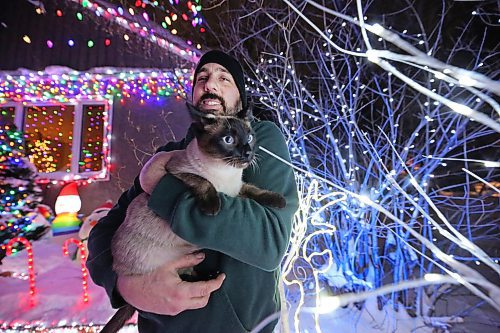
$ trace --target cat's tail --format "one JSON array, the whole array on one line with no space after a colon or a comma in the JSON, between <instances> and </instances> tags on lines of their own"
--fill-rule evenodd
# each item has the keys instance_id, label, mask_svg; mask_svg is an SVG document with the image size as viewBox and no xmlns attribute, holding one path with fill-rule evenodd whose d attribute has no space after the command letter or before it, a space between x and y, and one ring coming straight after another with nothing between
<instances>
[{"instance_id":1,"label":"cat's tail","mask_svg":"<svg viewBox=\"0 0 500 333\"><path fill-rule=\"evenodd\" d=\"M115 333L119 331L125 324L127 320L131 318L135 311L134 307L130 305L125 305L118 310L103 328L99 333Z\"/></svg>"}]
</instances>

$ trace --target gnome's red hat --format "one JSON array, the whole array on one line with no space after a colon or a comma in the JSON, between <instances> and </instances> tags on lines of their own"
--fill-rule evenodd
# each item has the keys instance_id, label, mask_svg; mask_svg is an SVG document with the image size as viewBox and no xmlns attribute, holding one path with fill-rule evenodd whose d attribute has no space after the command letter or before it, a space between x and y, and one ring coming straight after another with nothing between
<instances>
[{"instance_id":1,"label":"gnome's red hat","mask_svg":"<svg viewBox=\"0 0 500 333\"><path fill-rule=\"evenodd\" d=\"M64 186L59 194L59 196L74 195L78 196L79 195L77 185L76 183L72 182L73 183L68 183L68 184Z\"/></svg>"},{"instance_id":2,"label":"gnome's red hat","mask_svg":"<svg viewBox=\"0 0 500 333\"><path fill-rule=\"evenodd\" d=\"M73 182L69 183L63 187L57 199L56 198L55 208L56 214L67 213L75 213L79 211L81 207L81 201L78 193L77 184Z\"/></svg>"}]
</instances>

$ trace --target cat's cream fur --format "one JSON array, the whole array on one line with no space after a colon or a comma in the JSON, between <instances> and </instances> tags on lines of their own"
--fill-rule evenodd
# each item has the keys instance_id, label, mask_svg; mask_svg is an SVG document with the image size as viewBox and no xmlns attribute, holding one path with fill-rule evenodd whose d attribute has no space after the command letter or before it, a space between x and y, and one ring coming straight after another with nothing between
<instances>
[{"instance_id":1,"label":"cat's cream fur","mask_svg":"<svg viewBox=\"0 0 500 333\"><path fill-rule=\"evenodd\" d=\"M170 228L169 223L158 216L146 206L150 195L160 180L166 173L166 169L174 169L179 173L191 173L199 175L211 182L217 191L232 196L237 196L243 184L242 179L243 169L230 166L218 159L214 159L200 151L196 139L193 139L185 150L157 153L146 163L140 174L140 183L145 192L136 197L129 205L125 219L113 238L112 249L114 261L113 268L119 274L130 275L147 273L168 262L176 259L183 255L196 251L196 247L174 234ZM127 249L128 253L119 253L123 249Z\"/></svg>"}]
</instances>

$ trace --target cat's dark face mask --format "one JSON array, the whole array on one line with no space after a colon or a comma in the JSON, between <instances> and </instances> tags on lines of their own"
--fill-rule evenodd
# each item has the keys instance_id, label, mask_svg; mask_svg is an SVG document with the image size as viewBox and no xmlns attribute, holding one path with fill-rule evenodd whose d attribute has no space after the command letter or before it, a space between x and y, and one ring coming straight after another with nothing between
<instances>
[{"instance_id":1,"label":"cat's dark face mask","mask_svg":"<svg viewBox=\"0 0 500 333\"><path fill-rule=\"evenodd\" d=\"M202 151L214 158L224 160L227 164L237 168L245 168L255 159L255 134L250 125L251 113L251 109L242 110L233 116L218 116L211 114L205 114L188 104L193 120L193 129L199 145Z\"/></svg>"}]
</instances>

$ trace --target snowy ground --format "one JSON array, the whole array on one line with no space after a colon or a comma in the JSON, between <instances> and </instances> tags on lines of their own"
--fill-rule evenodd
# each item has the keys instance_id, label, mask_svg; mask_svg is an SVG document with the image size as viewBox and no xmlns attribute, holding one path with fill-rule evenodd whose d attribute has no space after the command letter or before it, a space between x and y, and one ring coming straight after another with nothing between
<instances>
[{"instance_id":1,"label":"snowy ground","mask_svg":"<svg viewBox=\"0 0 500 333\"><path fill-rule=\"evenodd\" d=\"M82 275L80 263L63 256L62 246L49 239L44 239L33 243L34 265L36 276L35 282L37 291L32 305L30 301L28 280L26 280L27 270L27 258L26 251L22 251L14 256L6 257L0 267L0 272L9 274L14 273L17 277L0 277L0 304L4 304L0 310L0 327L19 325L23 326L31 324L38 326L44 325L50 327L97 323L104 323L115 311L110 307L105 290L93 284L89 278L89 296L90 300L86 305L83 301ZM22 274L24 278L18 276Z\"/></svg>"},{"instance_id":2,"label":"snowy ground","mask_svg":"<svg viewBox=\"0 0 500 333\"><path fill-rule=\"evenodd\" d=\"M82 281L80 263L63 256L61 245L48 238L33 243L34 263L36 274L36 286L37 292L34 305L30 304L28 279L19 276L27 273L27 256L24 250L14 256L5 258L0 266L0 332L28 331L32 331L27 325L47 327L75 327L72 331L77 332L77 326L99 325L105 323L115 312L110 306L106 295L103 289L95 285L89 279L89 294L90 300L87 304L83 303L82 292ZM296 332L295 327L302 333L315 332L366 333L397 332L432 332L431 328L425 327L422 320L409 317L405 312L378 311L374 302L367 301L364 311L359 312L355 307L342 308L332 313L319 315L319 327L315 325L314 315L302 310L298 324L295 324L294 317L296 303L291 304L289 323L292 332ZM482 326L469 326L465 329L449 330L453 332L475 332L488 333L498 332L498 321L493 318L486 321L476 318ZM135 326L129 326L121 332L137 332ZM305 299L305 307L313 305L313 299ZM17 325L18 329L14 330L9 328Z\"/></svg>"}]
</instances>

